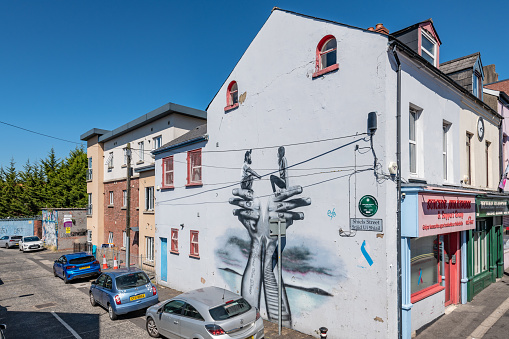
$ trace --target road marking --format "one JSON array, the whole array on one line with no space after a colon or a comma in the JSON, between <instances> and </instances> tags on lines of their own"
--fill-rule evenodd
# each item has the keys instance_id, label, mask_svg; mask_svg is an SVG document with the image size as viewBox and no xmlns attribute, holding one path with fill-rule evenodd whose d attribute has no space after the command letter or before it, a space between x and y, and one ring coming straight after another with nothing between
<instances>
[{"instance_id":1,"label":"road marking","mask_svg":"<svg viewBox=\"0 0 509 339\"><path fill-rule=\"evenodd\" d=\"M53 311L51 311L51 314L62 324L73 334L76 339L82 339L75 330L71 327L64 321Z\"/></svg>"},{"instance_id":2,"label":"road marking","mask_svg":"<svg viewBox=\"0 0 509 339\"><path fill-rule=\"evenodd\" d=\"M41 263L48 266L52 266L53 264L54 263L48 260L40 260Z\"/></svg>"},{"instance_id":3,"label":"road marking","mask_svg":"<svg viewBox=\"0 0 509 339\"><path fill-rule=\"evenodd\" d=\"M509 298L508 298L496 309L466 338L469 339L478 339L482 338L491 327L509 310Z\"/></svg>"}]
</instances>

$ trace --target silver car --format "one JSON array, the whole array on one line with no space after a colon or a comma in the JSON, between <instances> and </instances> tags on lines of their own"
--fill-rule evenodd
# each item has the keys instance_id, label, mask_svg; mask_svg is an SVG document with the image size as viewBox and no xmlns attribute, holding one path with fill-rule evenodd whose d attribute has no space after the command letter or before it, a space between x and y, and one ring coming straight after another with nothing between
<instances>
[{"instance_id":1,"label":"silver car","mask_svg":"<svg viewBox=\"0 0 509 339\"><path fill-rule=\"evenodd\" d=\"M264 338L264 326L259 311L240 296L234 293L218 287L205 287L182 294L176 297L157 304L147 309L146 316L146 328L150 337L158 337L162 335L169 338L198 338L203 339L207 338L224 339L259 339Z\"/></svg>"},{"instance_id":2,"label":"silver car","mask_svg":"<svg viewBox=\"0 0 509 339\"><path fill-rule=\"evenodd\" d=\"M22 237L23 236L4 236L0 237L0 247L11 248L11 247L15 247L19 245L19 242Z\"/></svg>"}]
</instances>

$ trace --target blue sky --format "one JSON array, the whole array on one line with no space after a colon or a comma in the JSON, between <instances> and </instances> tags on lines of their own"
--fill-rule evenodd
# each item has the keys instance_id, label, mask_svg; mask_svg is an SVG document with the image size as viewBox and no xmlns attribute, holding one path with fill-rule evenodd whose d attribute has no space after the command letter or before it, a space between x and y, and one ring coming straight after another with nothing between
<instances>
[{"instance_id":1,"label":"blue sky","mask_svg":"<svg viewBox=\"0 0 509 339\"><path fill-rule=\"evenodd\" d=\"M315 2L307 0L283 1L230 1L94 0L80 1L0 0L0 121L77 143L81 134L92 128L113 129L169 102L205 109L242 54L270 14L274 6L363 28L382 23L392 32L432 17L443 44L440 53L441 62L480 51L484 65L495 64L500 80L509 78L507 20L500 20L509 10L509 1L494 1L481 4L477 1L343 1ZM19 170L28 159L32 162L45 157L53 146L59 158L65 157L76 144L48 138L0 124L0 165L5 167L13 157Z\"/></svg>"}]
</instances>

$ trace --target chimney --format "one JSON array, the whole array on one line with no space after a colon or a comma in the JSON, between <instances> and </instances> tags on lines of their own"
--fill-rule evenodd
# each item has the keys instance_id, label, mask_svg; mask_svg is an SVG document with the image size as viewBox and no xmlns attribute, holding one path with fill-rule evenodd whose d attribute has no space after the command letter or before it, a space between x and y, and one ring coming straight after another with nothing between
<instances>
[{"instance_id":1,"label":"chimney","mask_svg":"<svg viewBox=\"0 0 509 339\"><path fill-rule=\"evenodd\" d=\"M375 31L374 27L370 27L366 30L371 31Z\"/></svg>"},{"instance_id":2,"label":"chimney","mask_svg":"<svg viewBox=\"0 0 509 339\"><path fill-rule=\"evenodd\" d=\"M382 23L378 23L376 26L375 31L376 32L388 35L389 34L389 30L388 29L384 27Z\"/></svg>"}]
</instances>

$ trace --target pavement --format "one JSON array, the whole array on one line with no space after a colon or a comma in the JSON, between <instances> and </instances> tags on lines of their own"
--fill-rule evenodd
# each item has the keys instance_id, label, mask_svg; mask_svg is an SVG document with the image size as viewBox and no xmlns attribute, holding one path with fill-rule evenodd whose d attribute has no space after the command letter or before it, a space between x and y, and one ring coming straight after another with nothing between
<instances>
[{"instance_id":1,"label":"pavement","mask_svg":"<svg viewBox=\"0 0 509 339\"><path fill-rule=\"evenodd\" d=\"M472 302L465 304L455 305L449 306L446 310L445 314L423 329L417 331L415 338L420 339L452 338L471 339L505 339L509 338L509 269L504 272L504 276L490 285L473 298Z\"/></svg>"}]
</instances>

